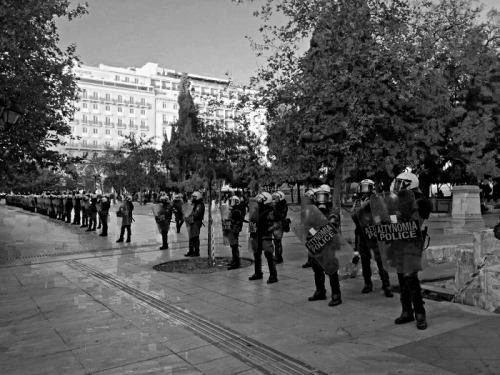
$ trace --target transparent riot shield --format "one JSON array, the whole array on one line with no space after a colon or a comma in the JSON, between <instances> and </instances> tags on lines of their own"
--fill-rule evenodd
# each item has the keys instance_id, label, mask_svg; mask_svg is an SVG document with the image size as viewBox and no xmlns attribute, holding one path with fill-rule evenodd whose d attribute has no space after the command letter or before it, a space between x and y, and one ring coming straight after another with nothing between
<instances>
[{"instance_id":1,"label":"transparent riot shield","mask_svg":"<svg viewBox=\"0 0 500 375\"><path fill-rule=\"evenodd\" d=\"M352 254L353 250L351 245L341 237L334 224L329 221L316 205L313 204L307 197L303 197L300 219L292 222L291 229L305 245L311 258L322 267L326 274L331 275L338 271L339 267L339 252Z\"/></svg>"},{"instance_id":2,"label":"transparent riot shield","mask_svg":"<svg viewBox=\"0 0 500 375\"><path fill-rule=\"evenodd\" d=\"M152 205L152 209L153 215L157 226L158 232L161 234L163 230L164 231L168 231L170 223L166 221L165 211L162 204L160 203L156 203Z\"/></svg>"},{"instance_id":3,"label":"transparent riot shield","mask_svg":"<svg viewBox=\"0 0 500 375\"><path fill-rule=\"evenodd\" d=\"M384 266L395 268L398 273L409 273L422 270L422 255L424 247L424 240L422 234L421 227L422 221L418 213L417 206L413 192L410 190L402 190L396 193L394 192L388 192L375 194L370 197L370 202L373 221L373 225L366 229L367 233L377 238L378 245L381 253Z\"/></svg>"},{"instance_id":4,"label":"transparent riot shield","mask_svg":"<svg viewBox=\"0 0 500 375\"><path fill-rule=\"evenodd\" d=\"M220 221L222 229L223 243L223 245L228 246L230 245L228 236L231 229L231 221L229 220L229 216L230 212L229 207L227 204L222 204L220 207Z\"/></svg>"},{"instance_id":5,"label":"transparent riot shield","mask_svg":"<svg viewBox=\"0 0 500 375\"><path fill-rule=\"evenodd\" d=\"M254 198L250 198L248 204L249 208L248 219L248 229L249 235L248 246L248 250L252 253L258 249L257 227L259 218L259 206L257 200Z\"/></svg>"},{"instance_id":6,"label":"transparent riot shield","mask_svg":"<svg viewBox=\"0 0 500 375\"><path fill-rule=\"evenodd\" d=\"M372 214L371 206L369 202L364 202L352 215L353 222L358 230L361 234L368 248L373 249L377 249L377 237L370 228L374 225Z\"/></svg>"},{"instance_id":7,"label":"transparent riot shield","mask_svg":"<svg viewBox=\"0 0 500 375\"><path fill-rule=\"evenodd\" d=\"M182 204L182 211L184 215L184 220L186 227L188 235L188 238L191 238L191 225L192 223L189 217L193 209L193 206L188 202L186 202Z\"/></svg>"}]
</instances>

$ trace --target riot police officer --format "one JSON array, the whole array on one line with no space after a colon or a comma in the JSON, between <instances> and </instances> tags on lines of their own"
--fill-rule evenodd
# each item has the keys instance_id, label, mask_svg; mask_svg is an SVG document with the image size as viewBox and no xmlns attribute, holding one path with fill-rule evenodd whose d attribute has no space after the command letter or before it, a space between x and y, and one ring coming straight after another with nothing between
<instances>
[{"instance_id":1,"label":"riot police officer","mask_svg":"<svg viewBox=\"0 0 500 375\"><path fill-rule=\"evenodd\" d=\"M100 198L101 210L98 212L101 225L102 225L102 230L99 236L107 236L108 226L108 221L107 223L109 213L110 205L109 195L105 195L105 196Z\"/></svg>"},{"instance_id":2,"label":"riot police officer","mask_svg":"<svg viewBox=\"0 0 500 375\"><path fill-rule=\"evenodd\" d=\"M234 195L229 200L229 207L230 211L228 219L223 225L225 233L228 239L232 254L232 260L228 266L228 270L237 269L240 267L239 240L239 234L242 228L244 220L245 212L245 208L241 205L241 201L238 196Z\"/></svg>"},{"instance_id":3,"label":"riot police officer","mask_svg":"<svg viewBox=\"0 0 500 375\"><path fill-rule=\"evenodd\" d=\"M182 208L183 203L183 199L182 194L174 194L173 199L173 211L175 218L176 229L177 233L180 233L181 228L183 223L184 223L184 219L183 206Z\"/></svg>"},{"instance_id":4,"label":"riot police officer","mask_svg":"<svg viewBox=\"0 0 500 375\"><path fill-rule=\"evenodd\" d=\"M313 202L318 208L333 225L338 231L340 224L340 217L336 214L332 213L331 191L328 185L325 184L320 186L320 187L315 193ZM309 301L327 300L325 284L326 278L324 270L314 259L310 259L314 273L314 280L316 289L314 295L308 298ZM332 292L331 302L329 302L329 306L336 306L342 303L338 270L332 274L328 275Z\"/></svg>"},{"instance_id":5,"label":"riot police officer","mask_svg":"<svg viewBox=\"0 0 500 375\"><path fill-rule=\"evenodd\" d=\"M375 242L371 248L370 247L361 232L361 228L356 227L355 232L355 247L354 245L355 254L353 258L353 263L355 264L361 259L362 273L364 280L364 286L361 293L365 294L370 293L373 289L373 284L371 280L372 273L371 268L372 251L377 265L382 283L382 288L384 291L386 297L392 298L393 294L391 290L389 276L388 272L384 269L380 252ZM375 183L369 179L363 179L359 185L357 195L360 201L361 205L365 204L369 204L369 198L375 191Z\"/></svg>"},{"instance_id":6,"label":"riot police officer","mask_svg":"<svg viewBox=\"0 0 500 375\"><path fill-rule=\"evenodd\" d=\"M402 307L402 311L401 316L395 319L395 324L403 324L417 320L416 325L418 329L423 330L427 328L426 313L422 296L420 282L418 276L418 271L421 270L421 261L417 261L412 269L397 269L398 278L400 289L400 300ZM406 189L413 191L415 198L419 215L421 219L425 220L429 218L431 210L431 205L419 188L419 180L415 174L409 172L405 172L398 175L395 180L393 189L395 192ZM422 248L419 254L409 254L400 253L403 257L408 256L420 258L423 251L423 240L422 242ZM407 266L409 262L405 262Z\"/></svg>"},{"instance_id":7,"label":"riot police officer","mask_svg":"<svg viewBox=\"0 0 500 375\"><path fill-rule=\"evenodd\" d=\"M157 221L157 225L160 230L162 238L162 246L158 249L163 250L168 249L168 234L172 217L173 210L173 206L170 201L169 197L165 193L160 196L159 201L162 206L158 216L155 217L156 221Z\"/></svg>"},{"instance_id":8,"label":"riot police officer","mask_svg":"<svg viewBox=\"0 0 500 375\"><path fill-rule=\"evenodd\" d=\"M192 194L191 200L193 208L190 214L185 218L186 226L188 227L189 243L189 248L188 252L183 256L190 257L196 257L200 256L200 241L199 237L203 219L204 219L205 207L202 197L202 194L197 191Z\"/></svg>"},{"instance_id":9,"label":"riot police officer","mask_svg":"<svg viewBox=\"0 0 500 375\"><path fill-rule=\"evenodd\" d=\"M283 263L283 250L282 241L284 230L284 226L286 218L288 211L288 206L287 202L285 198L285 194L281 191L277 191L272 195L274 203L274 207L276 216L277 224L276 228L273 232L273 240L275 252L275 258L277 264Z\"/></svg>"},{"instance_id":10,"label":"riot police officer","mask_svg":"<svg viewBox=\"0 0 500 375\"><path fill-rule=\"evenodd\" d=\"M274 283L278 281L275 261L274 256L273 236L273 232L277 227L276 217L272 203L272 196L267 192L262 192L256 196L259 207L259 215L257 223L257 247L254 251L254 262L255 271L253 275L249 277L249 280L257 280L263 278L262 267L262 251L267 259L270 276L267 281L268 284Z\"/></svg>"}]
</instances>

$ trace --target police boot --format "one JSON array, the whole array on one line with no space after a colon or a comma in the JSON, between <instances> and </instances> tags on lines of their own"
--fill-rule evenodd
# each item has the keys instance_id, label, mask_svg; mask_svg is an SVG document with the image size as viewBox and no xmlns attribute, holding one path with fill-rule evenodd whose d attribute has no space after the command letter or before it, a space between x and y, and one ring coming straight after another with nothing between
<instances>
[{"instance_id":1,"label":"police boot","mask_svg":"<svg viewBox=\"0 0 500 375\"><path fill-rule=\"evenodd\" d=\"M330 280L330 284L332 291L332 298L330 302L329 301L329 306L333 306L332 307L340 305L342 303L341 296L340 285L339 281L338 272L333 273L335 274L329 275Z\"/></svg>"},{"instance_id":2,"label":"police boot","mask_svg":"<svg viewBox=\"0 0 500 375\"><path fill-rule=\"evenodd\" d=\"M393 293L391 289L388 272L384 269L382 268L381 270L379 267L379 271L382 282L382 288L386 297L391 298L393 297Z\"/></svg>"},{"instance_id":3,"label":"police boot","mask_svg":"<svg viewBox=\"0 0 500 375\"><path fill-rule=\"evenodd\" d=\"M190 238L189 241L189 249L187 253L183 255L186 257L190 257L193 256L194 252L193 243L193 238Z\"/></svg>"},{"instance_id":4,"label":"police boot","mask_svg":"<svg viewBox=\"0 0 500 375\"><path fill-rule=\"evenodd\" d=\"M92 228L93 222L91 219L89 222L88 229L87 228L86 232L92 231Z\"/></svg>"},{"instance_id":5,"label":"police boot","mask_svg":"<svg viewBox=\"0 0 500 375\"><path fill-rule=\"evenodd\" d=\"M282 244L281 240L276 240L274 241L275 251L276 264L280 264L283 263L283 255L282 257L283 251Z\"/></svg>"},{"instance_id":6,"label":"police boot","mask_svg":"<svg viewBox=\"0 0 500 375\"><path fill-rule=\"evenodd\" d=\"M229 270L236 269L240 268L240 259L239 254L238 245L233 245L231 246L232 254L232 262L229 264L227 269Z\"/></svg>"},{"instance_id":7,"label":"police boot","mask_svg":"<svg viewBox=\"0 0 500 375\"><path fill-rule=\"evenodd\" d=\"M127 236L126 243L130 243L131 241L131 231L129 230L127 234Z\"/></svg>"},{"instance_id":8,"label":"police boot","mask_svg":"<svg viewBox=\"0 0 500 375\"><path fill-rule=\"evenodd\" d=\"M316 290L313 295L314 296L309 297L308 300L309 301L326 300L327 298L325 289L321 290Z\"/></svg>"},{"instance_id":9,"label":"police boot","mask_svg":"<svg viewBox=\"0 0 500 375\"><path fill-rule=\"evenodd\" d=\"M427 327L426 316L426 312L424 306L424 302L422 296L420 284L418 277L416 273L412 273L411 275L405 276L405 280L407 284L410 291L411 296L411 300L413 305L415 316L416 321L417 321L416 325L419 330L425 330Z\"/></svg>"},{"instance_id":10,"label":"police boot","mask_svg":"<svg viewBox=\"0 0 500 375\"><path fill-rule=\"evenodd\" d=\"M275 260L273 254L271 253L266 252L265 255L266 258L268 263L268 267L270 272L270 276L267 281L267 284L270 284L278 282L277 273L275 262Z\"/></svg>"},{"instance_id":11,"label":"police boot","mask_svg":"<svg viewBox=\"0 0 500 375\"><path fill-rule=\"evenodd\" d=\"M200 255L200 241L199 237L195 237L193 241L193 249L194 253L193 253L192 257L199 257Z\"/></svg>"},{"instance_id":12,"label":"police boot","mask_svg":"<svg viewBox=\"0 0 500 375\"><path fill-rule=\"evenodd\" d=\"M263 278L262 269L262 263L261 254L254 254L254 274L248 278L250 279L248 280L258 280Z\"/></svg>"},{"instance_id":13,"label":"police boot","mask_svg":"<svg viewBox=\"0 0 500 375\"><path fill-rule=\"evenodd\" d=\"M373 288L373 285L371 279L372 272L371 271L371 263L370 258L362 255L361 256L362 273L364 280L365 284L361 292L362 294L366 294L372 292Z\"/></svg>"},{"instance_id":14,"label":"police boot","mask_svg":"<svg viewBox=\"0 0 500 375\"><path fill-rule=\"evenodd\" d=\"M400 300L402 307L402 311L401 316L395 319L395 324L400 325L398 324L403 324L408 323L414 321L414 317L413 313L412 302L411 294L409 289L402 274L398 273L398 279L400 286Z\"/></svg>"},{"instance_id":15,"label":"police boot","mask_svg":"<svg viewBox=\"0 0 500 375\"><path fill-rule=\"evenodd\" d=\"M169 249L168 248L168 239L167 235L162 233L162 246L158 249L163 250Z\"/></svg>"}]
</instances>

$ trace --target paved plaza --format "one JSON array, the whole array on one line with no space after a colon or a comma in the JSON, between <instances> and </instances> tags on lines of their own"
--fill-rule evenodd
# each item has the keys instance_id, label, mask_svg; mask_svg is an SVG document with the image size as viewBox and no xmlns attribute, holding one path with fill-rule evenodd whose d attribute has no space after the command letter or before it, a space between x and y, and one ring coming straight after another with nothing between
<instances>
[{"instance_id":1,"label":"paved plaza","mask_svg":"<svg viewBox=\"0 0 500 375\"><path fill-rule=\"evenodd\" d=\"M429 329L418 331L413 323L397 326L392 322L400 313L399 294L392 299L384 297L378 275L374 276L374 293L360 294L364 282L360 277L341 280L343 304L330 308L327 301L310 302L306 299L314 293L313 271L300 266L307 259L304 247L292 233L285 234L284 243L284 263L277 266L279 283L266 285L268 274L264 264L264 280L248 281L254 267L208 274L167 273L155 271L152 266L171 260L183 259L189 245L185 228L178 234L171 232L169 251L158 250L161 240L148 206L136 206L131 243L115 243L119 230L112 212L108 237L99 237L97 232L92 232L14 207L1 203L0 214L0 374L248 374L500 374L500 316L471 306L426 300ZM473 240L467 235L443 235L448 217L436 217L428 222L433 244L465 243ZM230 247L222 245L220 231L215 230L215 245L218 256L230 256ZM243 257L252 259L244 234L241 246ZM206 254L207 228L202 227L202 254ZM344 233L347 239L353 234L346 216ZM498 215L484 216L488 227L497 219ZM344 254L343 261L349 262L352 254ZM396 276L391 273L391 282L396 285Z\"/></svg>"}]
</instances>

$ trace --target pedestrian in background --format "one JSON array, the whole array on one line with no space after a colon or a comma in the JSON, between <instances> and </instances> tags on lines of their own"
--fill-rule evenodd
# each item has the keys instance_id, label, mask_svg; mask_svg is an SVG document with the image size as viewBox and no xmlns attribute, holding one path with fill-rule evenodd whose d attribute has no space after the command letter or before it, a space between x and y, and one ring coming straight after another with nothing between
<instances>
[{"instance_id":1,"label":"pedestrian in background","mask_svg":"<svg viewBox=\"0 0 500 375\"><path fill-rule=\"evenodd\" d=\"M126 242L129 243L131 242L131 226L133 219L132 213L134 208L132 201L132 195L128 195L122 203L119 208L117 212L117 216L121 218L121 226L119 239L115 242L119 243L124 241L124 236L126 230L127 232L127 237Z\"/></svg>"}]
</instances>

